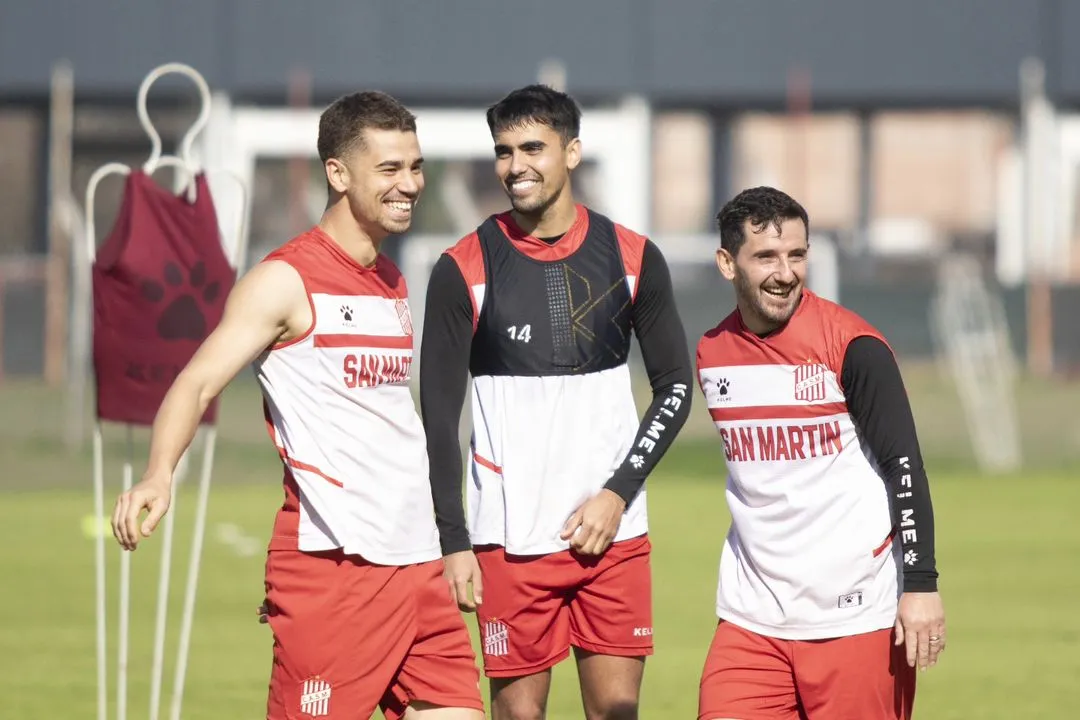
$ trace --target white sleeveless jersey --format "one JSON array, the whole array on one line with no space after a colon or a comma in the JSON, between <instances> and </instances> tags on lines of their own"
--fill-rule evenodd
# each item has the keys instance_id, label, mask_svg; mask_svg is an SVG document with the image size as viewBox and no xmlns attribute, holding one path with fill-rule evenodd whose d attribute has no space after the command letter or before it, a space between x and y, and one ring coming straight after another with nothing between
<instances>
[{"instance_id":1,"label":"white sleeveless jersey","mask_svg":"<svg viewBox=\"0 0 1080 720\"><path fill-rule=\"evenodd\" d=\"M361 267L317 227L269 254L264 261L283 261L295 268L303 280L313 316L312 327L302 337L271 347L253 364L263 393L268 429L285 465L286 500L278 514L270 547L317 551L339 548L379 565L407 565L441 557L430 488L425 434L408 385L413 354L413 336L405 281L392 262L381 256L373 269Z\"/></svg>"},{"instance_id":2,"label":"white sleeveless jersey","mask_svg":"<svg viewBox=\"0 0 1080 720\"><path fill-rule=\"evenodd\" d=\"M894 624L900 587L900 543L892 543L895 533L887 490L873 458L862 444L848 411L840 380L847 343L861 335L882 336L854 314L805 290L800 306L786 328L763 339L746 329L736 311L700 341L697 360L699 381L711 415L722 438L729 473L726 496L732 522L721 556L716 606L717 616L765 636L798 640L831 638L888 628Z\"/></svg>"}]
</instances>

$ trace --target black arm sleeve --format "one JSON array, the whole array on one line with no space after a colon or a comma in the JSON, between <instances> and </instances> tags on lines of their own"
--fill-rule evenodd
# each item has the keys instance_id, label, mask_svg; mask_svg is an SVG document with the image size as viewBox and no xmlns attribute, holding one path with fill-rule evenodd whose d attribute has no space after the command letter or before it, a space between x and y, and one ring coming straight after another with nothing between
<instances>
[{"instance_id":1,"label":"black arm sleeve","mask_svg":"<svg viewBox=\"0 0 1080 720\"><path fill-rule=\"evenodd\" d=\"M473 329L472 301L464 278L452 257L444 254L436 263L429 278L424 314L420 369L421 413L426 434L433 502L443 555L471 549L462 496L462 458L459 440L459 423L468 385L468 372Z\"/></svg>"},{"instance_id":2,"label":"black arm sleeve","mask_svg":"<svg viewBox=\"0 0 1080 720\"><path fill-rule=\"evenodd\" d=\"M629 505L685 423L689 413L692 395L689 391L693 371L684 329L675 304L670 274L665 259L657 246L647 240L644 249L637 293L633 308L633 323L654 398L645 414L630 452L604 487L618 494Z\"/></svg>"},{"instance_id":3,"label":"black arm sleeve","mask_svg":"<svg viewBox=\"0 0 1080 720\"><path fill-rule=\"evenodd\" d=\"M923 464L913 416L899 369L891 350L878 338L863 336L852 341L846 350L841 377L849 411L860 435L876 458L891 497L894 520L902 547L905 592L932 592L937 590L937 574L934 547L934 518L928 479Z\"/></svg>"}]
</instances>

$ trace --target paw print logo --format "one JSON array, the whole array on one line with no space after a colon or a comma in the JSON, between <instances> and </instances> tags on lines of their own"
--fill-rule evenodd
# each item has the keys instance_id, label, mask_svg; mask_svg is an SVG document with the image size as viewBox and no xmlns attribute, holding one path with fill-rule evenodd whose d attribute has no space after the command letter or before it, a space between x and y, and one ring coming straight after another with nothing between
<instances>
[{"instance_id":1,"label":"paw print logo","mask_svg":"<svg viewBox=\"0 0 1080 720\"><path fill-rule=\"evenodd\" d=\"M343 319L345 323L352 323L353 319L354 310L350 305L344 304L339 307Z\"/></svg>"},{"instance_id":2,"label":"paw print logo","mask_svg":"<svg viewBox=\"0 0 1080 720\"><path fill-rule=\"evenodd\" d=\"M201 304L211 304L219 297L220 286L217 281L206 283L207 272L203 261L198 261L190 270L185 281L183 269L173 262L167 262L163 268L161 282L148 278L142 282L141 291L144 298L154 304L167 302L160 314L156 327L159 337L168 340L203 340L207 334L207 324L205 314Z\"/></svg>"},{"instance_id":3,"label":"paw print logo","mask_svg":"<svg viewBox=\"0 0 1080 720\"><path fill-rule=\"evenodd\" d=\"M730 384L728 379L724 378L716 380L716 385L718 394L723 397L727 396L729 392L729 388Z\"/></svg>"},{"instance_id":4,"label":"paw print logo","mask_svg":"<svg viewBox=\"0 0 1080 720\"><path fill-rule=\"evenodd\" d=\"M915 565L918 560L918 554L913 550L907 550L904 555L904 563L909 566Z\"/></svg>"},{"instance_id":5,"label":"paw print logo","mask_svg":"<svg viewBox=\"0 0 1080 720\"><path fill-rule=\"evenodd\" d=\"M632 466L636 469L641 469L644 464L644 458L639 454L635 454L630 457L630 462Z\"/></svg>"}]
</instances>

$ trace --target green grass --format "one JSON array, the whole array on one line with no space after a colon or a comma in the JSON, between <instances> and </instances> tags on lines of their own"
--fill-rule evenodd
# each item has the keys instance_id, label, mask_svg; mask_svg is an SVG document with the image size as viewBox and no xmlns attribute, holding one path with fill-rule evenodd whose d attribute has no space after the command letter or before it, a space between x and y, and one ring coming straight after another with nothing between
<instances>
[{"instance_id":1,"label":"green grass","mask_svg":"<svg viewBox=\"0 0 1080 720\"><path fill-rule=\"evenodd\" d=\"M950 645L939 666L920 678L917 718L1065 718L1075 707L1080 664L1080 617L1075 611L1080 582L1080 528L1072 516L1080 501L1080 484L1066 476L1043 475L992 479L938 473L934 484L944 596L950 625ZM81 526L90 506L89 490L50 489L8 493L0 504L0 561L10 584L0 603L7 622L0 639L0 691L5 718L93 717L95 685L92 545ZM211 505L185 703L185 719L256 718L263 712L270 657L270 630L257 624L253 611L262 598L263 547L280 494L272 457L239 459L226 446L221 454L224 466L244 460L266 480L264 484L224 483L215 489ZM642 718L693 718L698 676L714 623L712 611L717 555L727 524L719 475L705 472L688 473L678 449L655 480L650 491L654 561L656 655L647 662ZM160 540L145 542L133 558L130 717L145 716ZM192 483L180 495L173 578L171 650L174 646L186 566L194 488ZM566 661L557 670L549 718L581 717L573 664ZM255 551L221 541L226 523L252 539ZM109 541L110 581L115 590L119 552ZM115 642L116 596L110 597L110 642ZM682 450L689 459L707 454L691 446ZM171 652L164 691L171 692Z\"/></svg>"},{"instance_id":2,"label":"green grass","mask_svg":"<svg viewBox=\"0 0 1080 720\"><path fill-rule=\"evenodd\" d=\"M938 667L921 676L915 716L928 719L1073 718L1080 693L1080 524L1073 519L1080 502L1080 475L1068 461L1075 455L1064 436L1052 445L1058 454L1044 468L1009 477L984 477L965 468L957 408L926 377L911 383L924 440L932 448L947 432L952 453L928 454L937 516L938 554L951 643ZM5 622L0 637L0 718L94 718L95 690L93 545L82 525L91 508L89 448L67 452L57 439L63 416L55 394L28 384L0 387L0 462L6 471L0 482L0 556L5 583L0 605ZM226 397L184 703L186 720L263 717L271 647L270 629L257 623L254 610L262 598L263 549L281 494L279 465L264 436L257 406L243 385ZM713 604L719 550L727 527L720 447L705 433L693 428L674 447L649 485L653 553L656 655L646 665L642 718L695 718L698 677L715 623ZM133 555L129 718L146 717L160 541L158 535ZM171 618L163 703L168 704L189 546L194 473L180 490L172 577ZM573 663L558 666L548 716L553 720L582 717ZM119 485L121 434L110 428L107 503L110 507ZM1058 429L1071 438L1077 425L1074 416L1053 408L1024 428ZM117 605L114 591L109 599L110 707L114 698ZM115 591L119 551L110 539L108 549L110 590ZM1048 405L1068 391L1036 390ZM145 433L138 433L137 453L143 456Z\"/></svg>"}]
</instances>

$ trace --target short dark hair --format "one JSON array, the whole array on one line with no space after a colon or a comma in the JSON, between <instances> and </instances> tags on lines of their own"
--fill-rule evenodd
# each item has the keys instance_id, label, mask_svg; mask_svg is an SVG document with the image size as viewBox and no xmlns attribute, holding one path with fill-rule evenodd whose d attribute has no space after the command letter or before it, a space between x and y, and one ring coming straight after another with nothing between
<instances>
[{"instance_id":1,"label":"short dark hair","mask_svg":"<svg viewBox=\"0 0 1080 720\"><path fill-rule=\"evenodd\" d=\"M808 214L801 204L785 193L772 187L760 186L742 191L724 205L716 217L721 239L721 246L735 258L745 241L744 226L748 220L755 230L759 231L771 225L779 231L783 221L798 219L802 220L804 227L809 232Z\"/></svg>"},{"instance_id":2,"label":"short dark hair","mask_svg":"<svg viewBox=\"0 0 1080 720\"><path fill-rule=\"evenodd\" d=\"M362 132L367 129L394 130L416 133L416 118L399 100L383 92L375 91L364 91L343 96L334 101L320 116L317 145L320 159L324 164L329 158L340 158L363 143Z\"/></svg>"},{"instance_id":3,"label":"short dark hair","mask_svg":"<svg viewBox=\"0 0 1080 720\"><path fill-rule=\"evenodd\" d=\"M489 129L493 135L504 130L518 128L535 123L546 125L560 135L564 146L579 136L581 112L575 101L567 94L541 84L532 84L513 91L487 109L486 115Z\"/></svg>"}]
</instances>

